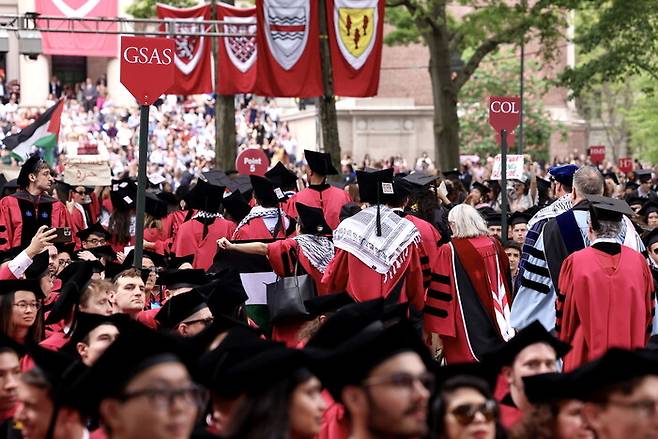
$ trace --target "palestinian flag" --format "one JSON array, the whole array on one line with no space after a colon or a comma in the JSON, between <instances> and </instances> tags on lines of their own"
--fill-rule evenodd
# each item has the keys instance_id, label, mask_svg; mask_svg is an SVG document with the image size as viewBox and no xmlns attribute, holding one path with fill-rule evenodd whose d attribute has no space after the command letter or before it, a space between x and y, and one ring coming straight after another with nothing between
<instances>
[{"instance_id":1,"label":"palestinian flag","mask_svg":"<svg viewBox=\"0 0 658 439\"><path fill-rule=\"evenodd\" d=\"M30 125L21 130L19 133L11 135L5 138L3 142L5 149L10 151L12 156L21 161L27 160L34 146L41 148L44 152L44 156L49 165L53 166L55 161L54 152L58 140L61 122L61 116L64 104L64 99L62 98L40 116Z\"/></svg>"}]
</instances>

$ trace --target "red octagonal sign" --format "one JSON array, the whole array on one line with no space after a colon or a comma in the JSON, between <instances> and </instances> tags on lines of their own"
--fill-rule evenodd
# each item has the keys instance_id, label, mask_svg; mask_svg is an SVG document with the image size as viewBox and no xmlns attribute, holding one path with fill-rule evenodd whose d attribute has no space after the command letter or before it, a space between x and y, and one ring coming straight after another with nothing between
<instances>
[{"instance_id":1,"label":"red octagonal sign","mask_svg":"<svg viewBox=\"0 0 658 439\"><path fill-rule=\"evenodd\" d=\"M264 151L258 148L247 148L240 153L236 159L236 169L239 174L264 176L269 166L269 160Z\"/></svg>"},{"instance_id":2,"label":"red octagonal sign","mask_svg":"<svg viewBox=\"0 0 658 439\"><path fill-rule=\"evenodd\" d=\"M120 81L131 93L140 105L150 105L154 102L174 84L175 73L174 54L174 40L165 38L131 37L122 35L121 43Z\"/></svg>"},{"instance_id":3,"label":"red octagonal sign","mask_svg":"<svg viewBox=\"0 0 658 439\"><path fill-rule=\"evenodd\" d=\"M515 129L520 123L520 97L489 97L489 123L497 132L505 129L509 132Z\"/></svg>"}]
</instances>

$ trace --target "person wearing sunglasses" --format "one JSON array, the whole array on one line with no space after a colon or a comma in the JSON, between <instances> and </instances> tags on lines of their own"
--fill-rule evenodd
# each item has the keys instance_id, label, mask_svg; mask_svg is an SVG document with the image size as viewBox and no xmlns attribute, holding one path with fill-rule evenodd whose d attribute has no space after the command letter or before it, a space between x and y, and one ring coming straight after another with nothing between
<instances>
[{"instance_id":1,"label":"person wearing sunglasses","mask_svg":"<svg viewBox=\"0 0 658 439\"><path fill-rule=\"evenodd\" d=\"M498 405L493 397L490 387L486 381L478 377L467 375L456 375L446 380L437 395L432 412L437 420L431 435L432 439L501 439L506 437L505 431L499 421L499 412Z\"/></svg>"}]
</instances>

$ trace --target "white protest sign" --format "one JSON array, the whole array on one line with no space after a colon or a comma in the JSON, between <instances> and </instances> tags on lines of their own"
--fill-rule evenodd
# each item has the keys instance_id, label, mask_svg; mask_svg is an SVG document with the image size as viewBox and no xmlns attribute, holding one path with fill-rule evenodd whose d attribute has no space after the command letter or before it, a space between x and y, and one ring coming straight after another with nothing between
<instances>
[{"instance_id":1,"label":"white protest sign","mask_svg":"<svg viewBox=\"0 0 658 439\"><path fill-rule=\"evenodd\" d=\"M515 179L522 179L524 171L524 155L512 155L507 155L507 172L506 172L508 180ZM495 158L491 178L493 180L501 180L501 156L499 153Z\"/></svg>"}]
</instances>

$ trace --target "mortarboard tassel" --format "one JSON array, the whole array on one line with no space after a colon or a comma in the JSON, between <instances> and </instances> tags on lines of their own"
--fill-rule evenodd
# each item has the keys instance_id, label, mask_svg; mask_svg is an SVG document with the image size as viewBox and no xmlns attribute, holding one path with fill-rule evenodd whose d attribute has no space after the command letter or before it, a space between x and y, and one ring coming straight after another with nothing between
<instances>
[{"instance_id":1,"label":"mortarboard tassel","mask_svg":"<svg viewBox=\"0 0 658 439\"><path fill-rule=\"evenodd\" d=\"M376 220L376 236L381 237L382 235L381 225L380 208L380 184L382 184L378 182L377 185L377 189L376 194L377 192L376 201L377 205Z\"/></svg>"}]
</instances>

